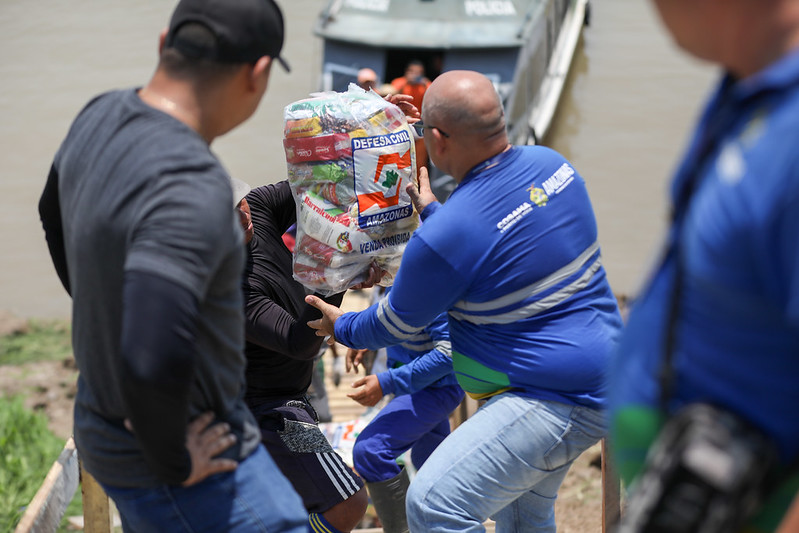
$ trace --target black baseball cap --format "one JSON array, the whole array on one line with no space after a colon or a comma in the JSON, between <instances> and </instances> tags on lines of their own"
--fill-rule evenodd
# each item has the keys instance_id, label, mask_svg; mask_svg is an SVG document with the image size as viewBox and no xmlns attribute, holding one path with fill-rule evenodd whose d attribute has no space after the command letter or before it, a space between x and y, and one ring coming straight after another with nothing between
<instances>
[{"instance_id":1,"label":"black baseball cap","mask_svg":"<svg viewBox=\"0 0 799 533\"><path fill-rule=\"evenodd\" d=\"M253 63L263 56L269 56L280 63L286 71L290 73L290 67L280 55L284 39L284 24L281 10L274 0L181 0L173 12L165 42L165 48L174 48L189 57L209 59L221 63ZM182 38L179 30L185 23L197 23L206 27L216 37L216 47L199 46L189 39Z\"/></svg>"}]
</instances>

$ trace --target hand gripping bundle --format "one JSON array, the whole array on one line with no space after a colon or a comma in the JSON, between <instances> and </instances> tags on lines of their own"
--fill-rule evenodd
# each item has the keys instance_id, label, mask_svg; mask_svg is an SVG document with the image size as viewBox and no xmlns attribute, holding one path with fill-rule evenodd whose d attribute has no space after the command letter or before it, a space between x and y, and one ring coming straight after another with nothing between
<instances>
[{"instance_id":1,"label":"hand gripping bundle","mask_svg":"<svg viewBox=\"0 0 799 533\"><path fill-rule=\"evenodd\" d=\"M418 223L418 216L405 189L409 183L416 183L416 165L413 135L401 110L372 92L367 92L352 84L346 93L324 92L288 105L284 111L284 143L289 181L297 208L297 231L293 262L293 277L307 288L325 295L341 292L366 279L370 263L374 260L387 274L379 284L390 285L397 270L406 244Z\"/></svg>"}]
</instances>

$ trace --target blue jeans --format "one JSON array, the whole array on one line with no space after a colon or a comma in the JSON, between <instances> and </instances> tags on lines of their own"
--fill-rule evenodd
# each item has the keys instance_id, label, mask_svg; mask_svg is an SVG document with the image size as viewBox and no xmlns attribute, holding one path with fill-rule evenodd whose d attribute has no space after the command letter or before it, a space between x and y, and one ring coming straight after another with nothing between
<instances>
[{"instance_id":1,"label":"blue jeans","mask_svg":"<svg viewBox=\"0 0 799 533\"><path fill-rule=\"evenodd\" d=\"M406 502L410 532L472 532L485 531L482 523L489 518L496 520L496 532L555 532L554 505L558 490L571 464L585 450L600 440L606 433L607 422L604 412L588 408L522 397L509 392L492 398L439 445L411 483Z\"/></svg>"},{"instance_id":2,"label":"blue jeans","mask_svg":"<svg viewBox=\"0 0 799 533\"><path fill-rule=\"evenodd\" d=\"M308 533L308 515L303 506L300 498L261 444L257 449L233 471L212 476L191 487L165 485L154 488L121 488L102 485L117 506L125 533L154 532L185 533L208 532L281 532Z\"/></svg>"}]
</instances>

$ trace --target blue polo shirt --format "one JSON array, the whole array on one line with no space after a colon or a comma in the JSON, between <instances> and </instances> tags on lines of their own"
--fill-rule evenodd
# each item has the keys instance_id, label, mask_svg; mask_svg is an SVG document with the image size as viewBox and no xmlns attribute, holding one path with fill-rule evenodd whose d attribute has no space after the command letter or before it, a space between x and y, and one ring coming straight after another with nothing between
<instances>
[{"instance_id":1,"label":"blue polo shirt","mask_svg":"<svg viewBox=\"0 0 799 533\"><path fill-rule=\"evenodd\" d=\"M664 353L664 334L675 281L675 246L679 248L683 282L675 329L674 365L676 377L670 408L675 409L688 402L706 401L725 406L747 418L777 441L784 462L795 459L799 450L799 425L796 412L799 402L799 52L792 53L758 74L740 81L725 77L707 106L688 151L674 179L671 196L678 216L668 235L665 258L633 307L612 368L611 405L615 428L613 432L621 473L629 479L636 474L658 426L632 415L653 411L659 400L657 376ZM688 202L683 201L688 190L693 191Z\"/></svg>"},{"instance_id":2,"label":"blue polo shirt","mask_svg":"<svg viewBox=\"0 0 799 533\"><path fill-rule=\"evenodd\" d=\"M583 179L561 155L545 147L514 147L477 166L464 178L444 205L433 203L422 214L425 223L414 233L407 246L392 291L383 301L361 313L346 313L336 321L335 337L348 346L372 348L402 342L415 336L441 312L447 312L452 346L453 367L460 386L473 397L480 398L507 391L531 397L596 408L604 407L609 356L622 323L601 262L595 219Z\"/></svg>"}]
</instances>

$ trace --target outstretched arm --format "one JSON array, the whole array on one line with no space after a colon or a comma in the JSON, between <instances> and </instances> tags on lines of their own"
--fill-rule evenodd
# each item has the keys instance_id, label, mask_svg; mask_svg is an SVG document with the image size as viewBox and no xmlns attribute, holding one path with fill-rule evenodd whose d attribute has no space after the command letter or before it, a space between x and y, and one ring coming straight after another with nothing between
<instances>
[{"instance_id":1,"label":"outstretched arm","mask_svg":"<svg viewBox=\"0 0 799 533\"><path fill-rule=\"evenodd\" d=\"M296 319L287 311L267 296L262 294L256 294L252 291L245 294L246 303L245 308L245 330L247 341L270 349L295 359L308 360L313 359L318 353L321 340L309 326L309 321L318 320L321 314L314 306L302 304L301 314ZM342 293L320 301L332 306L340 305L343 297Z\"/></svg>"},{"instance_id":2,"label":"outstretched arm","mask_svg":"<svg viewBox=\"0 0 799 533\"><path fill-rule=\"evenodd\" d=\"M342 313L339 308L345 293L341 293L324 298L319 295L307 296L300 315L297 319L267 296L258 292L254 287L247 287L245 291L246 307L245 305L246 335L248 341L277 351L293 358L302 359L312 359L317 355L321 341L318 337L326 335L314 330L313 325L325 319L323 309L335 309ZM383 273L376 264L371 264L367 280L352 287L354 289L371 287L379 280ZM332 345L335 341L332 335L327 344Z\"/></svg>"},{"instance_id":3,"label":"outstretched arm","mask_svg":"<svg viewBox=\"0 0 799 533\"><path fill-rule=\"evenodd\" d=\"M330 304L319 297L312 295L305 296L305 301L308 305L312 306L320 311L322 316L312 321L308 322L308 326L314 329L316 335L322 337L329 336L328 344L332 344L336 341L334 333L336 320L345 313L339 307Z\"/></svg>"},{"instance_id":4,"label":"outstretched arm","mask_svg":"<svg viewBox=\"0 0 799 533\"><path fill-rule=\"evenodd\" d=\"M357 390L347 395L364 406L374 406L384 395L391 394L400 395L411 394L421 390L452 373L452 353L446 314L438 315L434 322L425 328L425 336L400 348L389 348L389 359L392 358L392 350L407 350L411 353L421 354L403 365L374 375L366 376L354 382L351 386ZM430 346L431 341L433 348L426 352L422 353L423 348Z\"/></svg>"},{"instance_id":5,"label":"outstretched arm","mask_svg":"<svg viewBox=\"0 0 799 533\"><path fill-rule=\"evenodd\" d=\"M451 356L438 350L432 350L422 356L398 368L389 370L376 375L379 381L384 394L393 394L398 395L411 394L423 389L449 374L453 372Z\"/></svg>"},{"instance_id":6,"label":"outstretched arm","mask_svg":"<svg viewBox=\"0 0 799 533\"><path fill-rule=\"evenodd\" d=\"M419 333L441 313L449 310L469 284L469 278L451 265L445 257L429 247L417 232L410 240L405 250L400 268L391 292L387 298L359 313L344 313L339 309L327 306L316 297L306 296L306 302L322 310L323 318L308 323L320 336L331 335L331 339L350 347L374 349L403 342Z\"/></svg>"}]
</instances>

